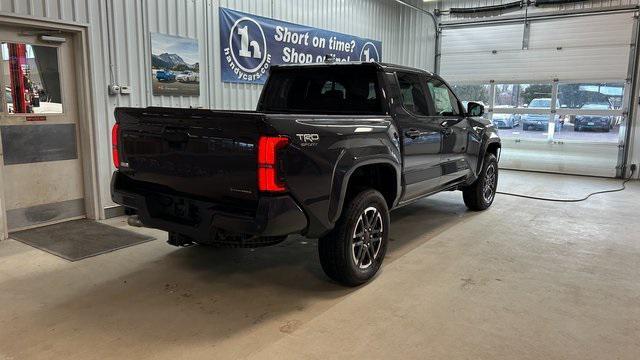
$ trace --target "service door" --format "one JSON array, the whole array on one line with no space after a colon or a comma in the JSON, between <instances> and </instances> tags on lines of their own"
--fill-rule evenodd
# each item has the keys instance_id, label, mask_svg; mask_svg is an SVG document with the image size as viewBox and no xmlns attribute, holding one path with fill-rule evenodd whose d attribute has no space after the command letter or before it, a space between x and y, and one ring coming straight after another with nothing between
<instances>
[{"instance_id":1,"label":"service door","mask_svg":"<svg viewBox=\"0 0 640 360\"><path fill-rule=\"evenodd\" d=\"M0 163L2 190L6 224L9 232L77 218L85 217L83 181L78 132L78 110L73 41L71 37L56 33L54 41L43 41L43 31L0 25L1 68L2 74L0 81L4 90L1 104L0 123L1 156Z\"/></svg>"}]
</instances>

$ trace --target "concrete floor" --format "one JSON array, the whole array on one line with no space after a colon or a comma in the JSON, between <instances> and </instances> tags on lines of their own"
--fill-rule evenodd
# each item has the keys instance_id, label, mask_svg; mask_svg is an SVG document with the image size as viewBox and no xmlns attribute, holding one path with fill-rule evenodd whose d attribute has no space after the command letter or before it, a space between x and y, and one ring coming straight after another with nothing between
<instances>
[{"instance_id":1,"label":"concrete floor","mask_svg":"<svg viewBox=\"0 0 640 360\"><path fill-rule=\"evenodd\" d=\"M314 241L295 236L277 247L252 250L219 250L200 247L176 249L159 240L73 263L11 240L0 243L0 359L104 359L108 358L165 359L188 358L225 359L248 358L271 359L352 359L356 357L397 359L640 359L640 239L632 225L636 223L640 183L632 183L626 192L600 196L579 204L546 203L499 196L491 209L482 213L467 213L458 192L440 194L393 212L390 250L380 275L371 283L357 289L346 289L327 281L318 263ZM578 197L592 190L616 187L619 182L612 180L502 171L500 188L529 194ZM145 230L163 239L162 232ZM125 226L120 218L109 223Z\"/></svg>"},{"instance_id":2,"label":"concrete floor","mask_svg":"<svg viewBox=\"0 0 640 360\"><path fill-rule=\"evenodd\" d=\"M518 142L515 139L502 139L503 148L501 152L500 164L502 168L534 171L551 172L569 174L586 175L602 177L615 177L619 153L618 143L588 143L572 142L550 143L546 141L537 141L525 140Z\"/></svg>"}]
</instances>

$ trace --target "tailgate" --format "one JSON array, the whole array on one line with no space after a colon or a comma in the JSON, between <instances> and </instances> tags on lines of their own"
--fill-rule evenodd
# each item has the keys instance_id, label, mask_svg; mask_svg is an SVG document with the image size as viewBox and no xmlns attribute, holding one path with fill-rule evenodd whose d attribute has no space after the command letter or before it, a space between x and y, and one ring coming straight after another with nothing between
<instances>
[{"instance_id":1,"label":"tailgate","mask_svg":"<svg viewBox=\"0 0 640 360\"><path fill-rule=\"evenodd\" d=\"M157 185L172 191L229 204L242 205L242 200L253 204L257 199L257 154L256 150L259 135L267 130L263 114L255 112L223 111L192 109L154 108L118 108L115 113L120 131L120 171L125 175L135 180Z\"/></svg>"}]
</instances>

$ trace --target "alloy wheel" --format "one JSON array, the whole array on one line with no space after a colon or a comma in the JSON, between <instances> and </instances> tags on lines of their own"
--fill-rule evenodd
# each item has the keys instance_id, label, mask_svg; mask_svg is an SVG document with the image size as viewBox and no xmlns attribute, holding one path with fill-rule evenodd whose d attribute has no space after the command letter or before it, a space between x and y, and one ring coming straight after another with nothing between
<instances>
[{"instance_id":1,"label":"alloy wheel","mask_svg":"<svg viewBox=\"0 0 640 360\"><path fill-rule=\"evenodd\" d=\"M383 234L384 228L381 213L376 207L370 206L365 209L358 219L352 237L352 258L354 262L359 269L366 269L370 267L378 256L382 245Z\"/></svg>"},{"instance_id":2,"label":"alloy wheel","mask_svg":"<svg viewBox=\"0 0 640 360\"><path fill-rule=\"evenodd\" d=\"M495 164L490 164L487 168L485 174L484 184L482 194L484 199L486 203L490 203L495 195L495 191L497 179L496 169Z\"/></svg>"}]
</instances>

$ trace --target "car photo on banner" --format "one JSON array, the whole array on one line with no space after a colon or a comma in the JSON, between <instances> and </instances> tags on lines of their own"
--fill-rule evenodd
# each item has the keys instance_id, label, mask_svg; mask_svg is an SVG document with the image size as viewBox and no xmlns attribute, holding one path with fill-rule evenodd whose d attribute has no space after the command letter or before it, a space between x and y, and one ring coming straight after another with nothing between
<instances>
[{"instance_id":1,"label":"car photo on banner","mask_svg":"<svg viewBox=\"0 0 640 360\"><path fill-rule=\"evenodd\" d=\"M381 62L382 58L382 42L375 40L301 25L258 16L221 7L219 10L221 54L221 73L223 82L265 84L269 66L284 64L302 64L323 62L327 55L332 56L337 61Z\"/></svg>"},{"instance_id":2,"label":"car photo on banner","mask_svg":"<svg viewBox=\"0 0 640 360\"><path fill-rule=\"evenodd\" d=\"M199 48L198 41L195 39L172 36L158 33L151 33L151 56L152 78L152 90L154 96L200 96L200 71Z\"/></svg>"}]
</instances>

